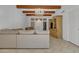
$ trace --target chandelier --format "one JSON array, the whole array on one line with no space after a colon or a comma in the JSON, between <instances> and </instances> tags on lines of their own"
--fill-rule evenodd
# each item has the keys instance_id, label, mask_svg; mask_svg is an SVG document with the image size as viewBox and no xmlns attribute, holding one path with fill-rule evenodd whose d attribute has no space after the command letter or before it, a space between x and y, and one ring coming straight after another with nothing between
<instances>
[{"instance_id":1,"label":"chandelier","mask_svg":"<svg viewBox=\"0 0 79 59\"><path fill-rule=\"evenodd\" d=\"M35 12L36 15L43 15L44 14L44 10L39 8L40 9L36 9Z\"/></svg>"}]
</instances>

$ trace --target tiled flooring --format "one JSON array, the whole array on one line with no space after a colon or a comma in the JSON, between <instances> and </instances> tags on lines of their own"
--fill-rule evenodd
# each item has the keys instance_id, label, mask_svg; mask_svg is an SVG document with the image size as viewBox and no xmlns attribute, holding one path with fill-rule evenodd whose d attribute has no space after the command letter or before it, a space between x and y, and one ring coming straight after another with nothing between
<instances>
[{"instance_id":1,"label":"tiled flooring","mask_svg":"<svg viewBox=\"0 0 79 59\"><path fill-rule=\"evenodd\" d=\"M48 49L0 49L0 53L78 53L79 51L79 46L77 46L69 42L65 41L61 39L56 39L51 37L50 40L50 48Z\"/></svg>"}]
</instances>

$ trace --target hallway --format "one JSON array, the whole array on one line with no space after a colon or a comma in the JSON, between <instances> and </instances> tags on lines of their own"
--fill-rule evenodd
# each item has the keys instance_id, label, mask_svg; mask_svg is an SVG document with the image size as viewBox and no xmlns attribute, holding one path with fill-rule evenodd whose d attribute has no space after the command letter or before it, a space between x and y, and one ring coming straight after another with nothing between
<instances>
[{"instance_id":1,"label":"hallway","mask_svg":"<svg viewBox=\"0 0 79 59\"><path fill-rule=\"evenodd\" d=\"M50 40L51 44L50 42L50 48L48 49L0 49L0 53L17 53L15 52L20 53L78 53L79 51L79 47L71 43L60 39L56 39L51 37Z\"/></svg>"}]
</instances>

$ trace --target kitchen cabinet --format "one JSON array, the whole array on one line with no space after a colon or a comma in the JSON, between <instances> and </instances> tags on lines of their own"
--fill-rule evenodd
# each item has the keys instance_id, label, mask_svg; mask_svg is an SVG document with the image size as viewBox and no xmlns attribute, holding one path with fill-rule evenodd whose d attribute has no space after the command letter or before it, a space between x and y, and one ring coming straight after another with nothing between
<instances>
[{"instance_id":1,"label":"kitchen cabinet","mask_svg":"<svg viewBox=\"0 0 79 59\"><path fill-rule=\"evenodd\" d=\"M17 35L17 48L49 48L49 35Z\"/></svg>"},{"instance_id":2,"label":"kitchen cabinet","mask_svg":"<svg viewBox=\"0 0 79 59\"><path fill-rule=\"evenodd\" d=\"M16 48L16 35L10 35L6 34L8 35L5 34L4 35L0 35L0 48Z\"/></svg>"}]
</instances>

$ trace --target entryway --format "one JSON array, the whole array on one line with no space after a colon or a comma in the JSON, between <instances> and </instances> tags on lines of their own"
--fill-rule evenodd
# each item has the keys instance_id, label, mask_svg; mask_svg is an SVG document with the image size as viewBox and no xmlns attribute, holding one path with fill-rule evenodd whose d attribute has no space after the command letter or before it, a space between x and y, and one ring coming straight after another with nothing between
<instances>
[{"instance_id":1,"label":"entryway","mask_svg":"<svg viewBox=\"0 0 79 59\"><path fill-rule=\"evenodd\" d=\"M49 22L51 23L49 23L50 27L49 31L50 29L50 36L51 36L58 39L62 39L62 15L56 15L58 16L53 16L52 19L51 18Z\"/></svg>"}]
</instances>

